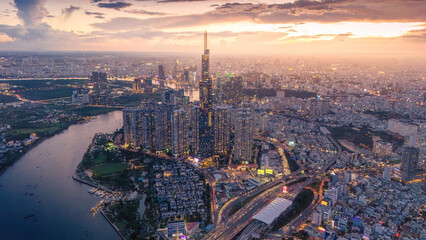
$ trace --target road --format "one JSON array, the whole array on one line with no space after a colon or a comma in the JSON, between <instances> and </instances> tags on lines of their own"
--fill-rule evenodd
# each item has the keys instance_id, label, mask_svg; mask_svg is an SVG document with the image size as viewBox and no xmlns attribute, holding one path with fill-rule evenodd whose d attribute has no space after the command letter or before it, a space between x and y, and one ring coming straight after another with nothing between
<instances>
[{"instance_id":1,"label":"road","mask_svg":"<svg viewBox=\"0 0 426 240\"><path fill-rule=\"evenodd\" d=\"M208 234L206 235L204 239L231 239L239 233L244 227L248 225L254 215L264 207L277 196L277 192L273 191L280 189L285 184L281 182L281 184L269 186L267 183L264 190L250 202L244 206L229 218L225 220L215 228ZM340 147L334 139L327 135L327 136L338 149L338 153L328 163L305 182L292 186L291 195L287 196L286 198L293 201L298 194L319 176L323 179L328 170L341 156L342 151ZM276 183L276 181L281 181L287 177L283 177L268 184ZM307 210L302 213L302 217L306 217L308 210ZM303 169L299 168L298 172L294 172L293 174L299 173ZM255 195L254 192L249 195ZM311 209L313 206L311 203Z\"/></svg>"},{"instance_id":2,"label":"road","mask_svg":"<svg viewBox=\"0 0 426 240\"><path fill-rule=\"evenodd\" d=\"M282 188L284 185L283 181L281 183L263 192L257 196L251 201L239 210L228 219L224 221L210 232L204 239L231 239L234 237L251 222L253 216L271 202L278 196L282 195ZM288 198L293 197L295 193L295 189L298 189L298 184L292 186L288 193L283 197Z\"/></svg>"}]
</instances>

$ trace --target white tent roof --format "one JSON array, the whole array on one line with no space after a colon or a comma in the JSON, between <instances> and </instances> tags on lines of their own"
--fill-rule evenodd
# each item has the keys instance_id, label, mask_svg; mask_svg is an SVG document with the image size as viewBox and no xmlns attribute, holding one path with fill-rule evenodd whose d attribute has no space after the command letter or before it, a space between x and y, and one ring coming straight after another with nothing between
<instances>
[{"instance_id":1,"label":"white tent roof","mask_svg":"<svg viewBox=\"0 0 426 240\"><path fill-rule=\"evenodd\" d=\"M282 198L277 197L276 199L275 199L268 205L254 216L253 219L255 219L265 223L269 225L270 224L285 211L286 211L289 206L291 206L292 202L292 201Z\"/></svg>"}]
</instances>

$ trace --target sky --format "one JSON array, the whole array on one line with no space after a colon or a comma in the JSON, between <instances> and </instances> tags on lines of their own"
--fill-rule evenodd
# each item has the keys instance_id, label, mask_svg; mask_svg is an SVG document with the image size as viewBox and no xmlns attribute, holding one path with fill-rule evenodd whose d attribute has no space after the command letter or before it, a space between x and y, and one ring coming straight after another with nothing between
<instances>
[{"instance_id":1,"label":"sky","mask_svg":"<svg viewBox=\"0 0 426 240\"><path fill-rule=\"evenodd\" d=\"M209 43L212 54L284 55L345 54L413 55L426 56L426 0L269 0L247 1L168 0L0 0L0 51L107 51L146 52L202 53L204 29L208 31Z\"/></svg>"}]
</instances>

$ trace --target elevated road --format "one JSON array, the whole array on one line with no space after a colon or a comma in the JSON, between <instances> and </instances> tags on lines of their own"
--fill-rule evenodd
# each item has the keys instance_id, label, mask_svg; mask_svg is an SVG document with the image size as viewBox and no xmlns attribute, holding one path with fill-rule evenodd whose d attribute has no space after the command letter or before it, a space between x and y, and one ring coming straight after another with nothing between
<instances>
[{"instance_id":1,"label":"elevated road","mask_svg":"<svg viewBox=\"0 0 426 240\"><path fill-rule=\"evenodd\" d=\"M215 239L231 239L234 237L251 222L251 218L275 198L279 195L281 189L284 185L283 180L294 174L299 174L302 169L300 167L299 170L290 175L274 181L267 184L253 192L246 194L249 196L259 195L254 197L253 200L239 210L228 219L224 220L213 229L210 233L206 235L204 239L212 240ZM292 201L293 201L298 194L318 177L322 179L333 164L341 157L342 151L340 146L331 136L327 135L327 136L338 149L338 153L322 168L306 181L301 184L297 184L291 191L291 195L285 197ZM306 215L307 211L306 211L302 215ZM229 204L228 208L233 204Z\"/></svg>"}]
</instances>

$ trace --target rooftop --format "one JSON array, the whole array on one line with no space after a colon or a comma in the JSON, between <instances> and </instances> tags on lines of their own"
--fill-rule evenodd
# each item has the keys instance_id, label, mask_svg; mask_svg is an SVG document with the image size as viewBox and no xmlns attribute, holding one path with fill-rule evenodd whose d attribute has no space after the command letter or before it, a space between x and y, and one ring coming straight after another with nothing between
<instances>
[{"instance_id":1,"label":"rooftop","mask_svg":"<svg viewBox=\"0 0 426 240\"><path fill-rule=\"evenodd\" d=\"M253 219L255 219L265 223L269 225L270 224L285 211L286 211L289 206L291 206L292 202L292 201L282 198L277 197L276 199L275 199L263 209L254 216Z\"/></svg>"}]
</instances>

